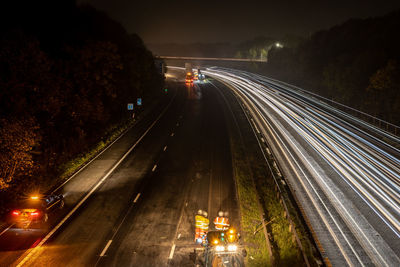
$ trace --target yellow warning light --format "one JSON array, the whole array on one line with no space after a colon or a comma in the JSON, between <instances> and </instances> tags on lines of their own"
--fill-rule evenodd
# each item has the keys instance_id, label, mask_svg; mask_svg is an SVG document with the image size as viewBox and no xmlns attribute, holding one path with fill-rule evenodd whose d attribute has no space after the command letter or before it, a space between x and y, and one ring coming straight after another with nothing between
<instances>
[{"instance_id":1,"label":"yellow warning light","mask_svg":"<svg viewBox=\"0 0 400 267\"><path fill-rule=\"evenodd\" d=\"M218 240L216 238L214 241L214 244L218 244Z\"/></svg>"}]
</instances>

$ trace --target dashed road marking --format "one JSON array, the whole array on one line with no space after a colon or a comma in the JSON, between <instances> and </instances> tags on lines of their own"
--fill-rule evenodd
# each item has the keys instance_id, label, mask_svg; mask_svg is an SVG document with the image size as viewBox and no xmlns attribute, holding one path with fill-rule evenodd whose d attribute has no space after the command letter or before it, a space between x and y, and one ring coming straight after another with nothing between
<instances>
[{"instance_id":1,"label":"dashed road marking","mask_svg":"<svg viewBox=\"0 0 400 267\"><path fill-rule=\"evenodd\" d=\"M100 257L103 257L105 254L110 245L111 245L112 241L113 240L109 240L103 250L100 255Z\"/></svg>"},{"instance_id":2,"label":"dashed road marking","mask_svg":"<svg viewBox=\"0 0 400 267\"><path fill-rule=\"evenodd\" d=\"M157 166L157 165L156 163L152 169L152 173L153 172L156 170Z\"/></svg>"},{"instance_id":3,"label":"dashed road marking","mask_svg":"<svg viewBox=\"0 0 400 267\"><path fill-rule=\"evenodd\" d=\"M23 266L26 262L35 256L39 251L43 245L48 239L54 235L54 234L78 209L97 189L114 171L124 160L131 152L141 141L166 112L172 103L175 96L174 97L167 106L157 118L142 135L129 149L114 165L97 183L78 203L43 239L36 246L31 248L24 253L17 261L19 261L17 267ZM97 158L98 154L94 159ZM102 153L106 150L102 150L104 151L100 153ZM91 163L89 162L87 165ZM117 139L116 138L115 143Z\"/></svg>"},{"instance_id":4,"label":"dashed road marking","mask_svg":"<svg viewBox=\"0 0 400 267\"><path fill-rule=\"evenodd\" d=\"M172 247L171 248L171 250L169 255L169 259L172 259L173 257L176 245L174 243Z\"/></svg>"},{"instance_id":5,"label":"dashed road marking","mask_svg":"<svg viewBox=\"0 0 400 267\"><path fill-rule=\"evenodd\" d=\"M163 151L166 151L167 150L167 146L166 145L163 149Z\"/></svg>"},{"instance_id":6,"label":"dashed road marking","mask_svg":"<svg viewBox=\"0 0 400 267\"><path fill-rule=\"evenodd\" d=\"M173 137L174 135L174 133L170 133L172 134L169 136Z\"/></svg>"},{"instance_id":7,"label":"dashed road marking","mask_svg":"<svg viewBox=\"0 0 400 267\"><path fill-rule=\"evenodd\" d=\"M178 239L180 239L181 235L180 232L177 238Z\"/></svg>"},{"instance_id":8,"label":"dashed road marking","mask_svg":"<svg viewBox=\"0 0 400 267\"><path fill-rule=\"evenodd\" d=\"M7 231L13 226L14 226L14 223L12 224L5 229L0 233L0 237L2 235Z\"/></svg>"},{"instance_id":9,"label":"dashed road marking","mask_svg":"<svg viewBox=\"0 0 400 267\"><path fill-rule=\"evenodd\" d=\"M141 194L142 193L138 193L133 202L134 203L136 203L139 198Z\"/></svg>"}]
</instances>

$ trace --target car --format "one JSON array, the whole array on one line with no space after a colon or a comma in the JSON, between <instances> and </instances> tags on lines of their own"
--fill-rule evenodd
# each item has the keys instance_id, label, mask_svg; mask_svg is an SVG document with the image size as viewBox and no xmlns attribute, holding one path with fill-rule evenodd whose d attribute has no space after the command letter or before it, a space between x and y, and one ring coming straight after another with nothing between
<instances>
[{"instance_id":1,"label":"car","mask_svg":"<svg viewBox=\"0 0 400 267\"><path fill-rule=\"evenodd\" d=\"M44 226L46 225L49 219L49 215L60 209L64 208L64 200L63 195L50 194L45 196L39 196L35 195L28 198L21 199L16 203L11 211L10 216L10 223L13 223L15 227L20 228L28 228L35 225Z\"/></svg>"}]
</instances>

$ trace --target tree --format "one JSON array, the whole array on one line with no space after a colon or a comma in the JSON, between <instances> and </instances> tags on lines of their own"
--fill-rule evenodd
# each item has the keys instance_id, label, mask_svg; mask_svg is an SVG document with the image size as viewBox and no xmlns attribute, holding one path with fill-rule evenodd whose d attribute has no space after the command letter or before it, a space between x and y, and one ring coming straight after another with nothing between
<instances>
[{"instance_id":1,"label":"tree","mask_svg":"<svg viewBox=\"0 0 400 267\"><path fill-rule=\"evenodd\" d=\"M381 116L385 119L397 124L400 124L400 114L399 116L400 108L400 64L395 60L389 60L385 67L377 70L370 78L370 83L366 90L367 92L367 105L372 112L376 115Z\"/></svg>"},{"instance_id":2,"label":"tree","mask_svg":"<svg viewBox=\"0 0 400 267\"><path fill-rule=\"evenodd\" d=\"M11 182L20 176L32 176L34 170L36 166L34 164L31 153L32 149L39 144L40 136L38 132L39 127L33 118L27 118L18 120L10 119L1 119L0 124L0 190L3 190L8 187Z\"/></svg>"}]
</instances>

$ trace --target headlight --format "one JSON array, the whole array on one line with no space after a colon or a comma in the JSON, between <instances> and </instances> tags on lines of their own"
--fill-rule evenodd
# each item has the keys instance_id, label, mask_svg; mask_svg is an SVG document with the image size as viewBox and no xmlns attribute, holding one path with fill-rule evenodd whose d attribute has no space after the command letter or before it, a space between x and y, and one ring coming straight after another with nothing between
<instances>
[{"instance_id":1,"label":"headlight","mask_svg":"<svg viewBox=\"0 0 400 267\"><path fill-rule=\"evenodd\" d=\"M216 251L220 252L225 250L224 246L216 246Z\"/></svg>"},{"instance_id":2,"label":"headlight","mask_svg":"<svg viewBox=\"0 0 400 267\"><path fill-rule=\"evenodd\" d=\"M228 251L236 251L237 250L237 246L235 245L229 245L228 247Z\"/></svg>"}]
</instances>

